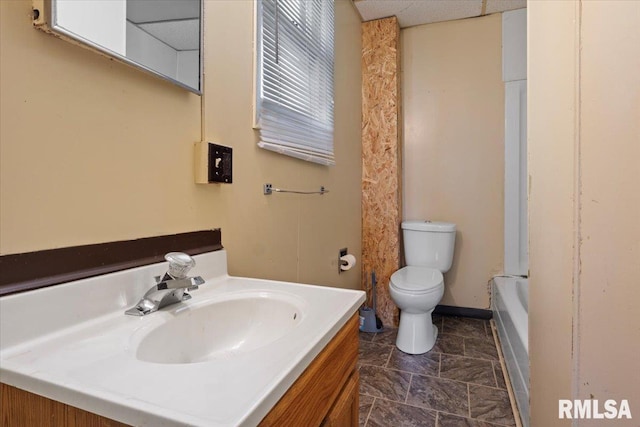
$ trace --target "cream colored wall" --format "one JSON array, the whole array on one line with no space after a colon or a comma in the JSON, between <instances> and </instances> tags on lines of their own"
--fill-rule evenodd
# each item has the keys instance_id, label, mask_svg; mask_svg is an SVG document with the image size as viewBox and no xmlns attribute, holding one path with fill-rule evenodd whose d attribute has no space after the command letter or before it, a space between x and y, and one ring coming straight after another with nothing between
<instances>
[{"instance_id":1,"label":"cream colored wall","mask_svg":"<svg viewBox=\"0 0 640 427\"><path fill-rule=\"evenodd\" d=\"M640 349L640 332L636 305L640 298L640 191L640 171L638 164L640 153L640 3L624 1L590 1L586 2L529 2L528 7L528 29L530 221L530 306L531 420L533 426L573 425L571 420L558 420L558 399L629 400L634 419L616 421L616 425L635 426L640 412L640 371L637 360ZM581 420L575 426L604 426L602 420Z\"/></svg>"},{"instance_id":2,"label":"cream colored wall","mask_svg":"<svg viewBox=\"0 0 640 427\"><path fill-rule=\"evenodd\" d=\"M257 135L252 129L252 25L253 1L208 1L206 13L209 46L205 60L206 77L205 106L205 139L234 147L234 185L212 188L211 194L220 213L225 247L229 250L230 273L261 277L354 287L359 287L359 268L338 275L337 257L340 248L346 247L359 258L361 253L360 212L361 139L360 122L360 19L350 1L342 0L336 2L335 128L336 166L329 168L285 157L256 147ZM263 183L272 183L275 187L307 190L318 189L323 185L331 192L322 196L279 194L264 197L262 190Z\"/></svg>"},{"instance_id":3,"label":"cream colored wall","mask_svg":"<svg viewBox=\"0 0 640 427\"><path fill-rule=\"evenodd\" d=\"M0 133L0 253L5 254L171 233L213 227L217 222L208 217L214 202L199 195L190 178L190 143L200 138L200 101L198 97L163 81L31 28L31 1L2 1L0 19L1 128Z\"/></svg>"},{"instance_id":4,"label":"cream colored wall","mask_svg":"<svg viewBox=\"0 0 640 427\"><path fill-rule=\"evenodd\" d=\"M440 304L489 309L489 292L487 283L493 275L502 272L503 244L504 129L504 87L501 77L501 14L491 16L411 27L402 31L404 136L404 219L427 219L452 222L457 225L456 247L453 266L445 276L445 294Z\"/></svg>"},{"instance_id":5,"label":"cream colored wall","mask_svg":"<svg viewBox=\"0 0 640 427\"><path fill-rule=\"evenodd\" d=\"M640 318L638 312L640 297L640 2L616 1L583 2L582 9L580 96L581 104L580 125L581 133L580 156L581 167L580 222L580 284L578 320L578 398L630 399L634 418L623 425L640 425ZM595 422L582 422L580 426L596 426L603 425Z\"/></svg>"},{"instance_id":6,"label":"cream colored wall","mask_svg":"<svg viewBox=\"0 0 640 427\"><path fill-rule=\"evenodd\" d=\"M575 252L575 209L573 198L575 189L576 127L576 29L572 23L577 10L573 2L554 2L552 7L532 2L528 6L528 118L529 202L529 261L530 275L529 298L530 397L532 425L552 426L558 423L558 399L571 399L573 370L572 341L574 274L577 260Z\"/></svg>"},{"instance_id":7,"label":"cream colored wall","mask_svg":"<svg viewBox=\"0 0 640 427\"><path fill-rule=\"evenodd\" d=\"M348 0L336 1L336 154L338 167L326 168L262 151L256 147L256 135L252 128L252 1L206 1L204 121L205 138L234 148L234 183L230 185L195 185L193 175L193 143L201 139L201 98L162 80L31 28L29 1L4 1L0 2L1 129L0 134L0 254L7 254L221 227L232 274L292 280L359 288L359 269L337 276L337 250L345 246L360 257L360 18ZM270 182L277 186L307 189L324 185L332 192L323 196L262 195L262 183Z\"/></svg>"}]
</instances>

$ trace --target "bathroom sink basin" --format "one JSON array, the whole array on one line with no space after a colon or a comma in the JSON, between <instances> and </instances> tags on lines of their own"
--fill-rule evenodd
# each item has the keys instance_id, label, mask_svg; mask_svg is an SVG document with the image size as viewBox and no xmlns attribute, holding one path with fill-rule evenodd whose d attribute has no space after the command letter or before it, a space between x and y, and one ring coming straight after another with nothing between
<instances>
[{"instance_id":1,"label":"bathroom sink basin","mask_svg":"<svg viewBox=\"0 0 640 427\"><path fill-rule=\"evenodd\" d=\"M193 273L206 280L188 301L173 304L145 316L126 316L122 311L132 306L150 288L154 276L167 272L164 262L13 295L0 296L0 380L4 383L91 412L106 416L127 425L217 427L250 427L258 425L305 370L354 314L366 298L362 291L232 276L228 276L226 250L194 255L198 269ZM38 312L43 321L34 321L33 312Z\"/></svg>"},{"instance_id":2,"label":"bathroom sink basin","mask_svg":"<svg viewBox=\"0 0 640 427\"><path fill-rule=\"evenodd\" d=\"M257 350L273 343L284 337L300 323L304 316L304 303L291 294L263 291L227 296L225 299L188 307L176 311L170 319L143 335L134 349L138 360L155 363L172 364L190 364L232 358L238 355Z\"/></svg>"}]
</instances>

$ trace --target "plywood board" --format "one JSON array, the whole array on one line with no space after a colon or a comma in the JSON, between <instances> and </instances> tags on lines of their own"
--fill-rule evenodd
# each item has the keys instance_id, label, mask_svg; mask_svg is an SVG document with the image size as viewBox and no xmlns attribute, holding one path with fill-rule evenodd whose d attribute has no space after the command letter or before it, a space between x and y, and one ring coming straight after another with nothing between
<instances>
[{"instance_id":1,"label":"plywood board","mask_svg":"<svg viewBox=\"0 0 640 427\"><path fill-rule=\"evenodd\" d=\"M363 23L362 82L362 192L362 276L364 290L370 288L371 271L375 271L378 279L377 294L378 314L386 325L397 326L398 310L390 297L388 287L391 274L400 267L400 247L399 234L401 219L401 141L400 128L399 43L400 31L396 17Z\"/></svg>"}]
</instances>

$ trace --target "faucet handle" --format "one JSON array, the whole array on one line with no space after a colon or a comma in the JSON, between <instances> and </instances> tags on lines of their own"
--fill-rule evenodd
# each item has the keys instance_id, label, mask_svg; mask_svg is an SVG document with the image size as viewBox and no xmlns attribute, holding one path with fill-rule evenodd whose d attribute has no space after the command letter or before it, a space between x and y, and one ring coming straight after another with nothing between
<instances>
[{"instance_id":1,"label":"faucet handle","mask_svg":"<svg viewBox=\"0 0 640 427\"><path fill-rule=\"evenodd\" d=\"M165 255L165 260L169 262L168 274L176 279L182 279L186 277L189 270L195 266L195 261L192 257L187 254L179 252L170 252Z\"/></svg>"},{"instance_id":2,"label":"faucet handle","mask_svg":"<svg viewBox=\"0 0 640 427\"><path fill-rule=\"evenodd\" d=\"M190 291L191 291L199 289L199 285L205 284L204 283L204 279L201 278L203 277L198 276L190 279L191 285L185 290Z\"/></svg>"}]
</instances>

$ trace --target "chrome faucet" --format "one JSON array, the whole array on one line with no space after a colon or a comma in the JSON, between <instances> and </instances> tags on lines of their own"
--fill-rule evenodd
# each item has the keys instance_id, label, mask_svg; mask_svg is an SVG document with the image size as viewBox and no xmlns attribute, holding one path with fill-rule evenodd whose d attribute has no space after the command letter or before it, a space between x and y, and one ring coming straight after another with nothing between
<instances>
[{"instance_id":1,"label":"chrome faucet","mask_svg":"<svg viewBox=\"0 0 640 427\"><path fill-rule=\"evenodd\" d=\"M186 292L198 289L199 285L204 284L204 280L199 276L193 277L187 277L187 272L195 266L195 260L190 256L184 253L176 252L172 252L165 255L165 258L169 263L168 271L161 277L155 276L156 284L148 290L140 301L133 307L124 312L128 315L143 316L152 313L164 307L172 304L190 299L192 297Z\"/></svg>"}]
</instances>

